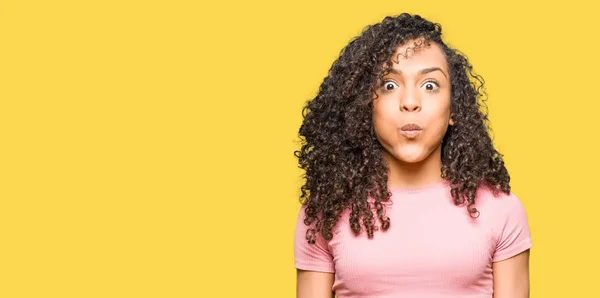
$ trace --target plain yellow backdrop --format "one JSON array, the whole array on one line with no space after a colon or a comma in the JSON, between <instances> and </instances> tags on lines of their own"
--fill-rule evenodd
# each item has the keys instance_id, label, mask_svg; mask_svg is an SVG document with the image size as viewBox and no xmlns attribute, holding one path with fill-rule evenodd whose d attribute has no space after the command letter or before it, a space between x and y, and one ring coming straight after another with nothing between
<instances>
[{"instance_id":1,"label":"plain yellow backdrop","mask_svg":"<svg viewBox=\"0 0 600 298\"><path fill-rule=\"evenodd\" d=\"M304 102L314 96L322 79L342 48L367 25L402 12L416 13L442 24L445 40L465 53L486 81L495 144L503 154L512 178L513 191L522 199L529 216L534 245L531 260L532 297L598 297L598 230L600 226L598 183L599 76L598 9L585 1L542 2L512 1L483 2L437 1L236 1L2 1L0 8L0 297L294 297L295 275L293 264L293 231L299 204L300 171L293 155Z\"/></svg>"}]
</instances>

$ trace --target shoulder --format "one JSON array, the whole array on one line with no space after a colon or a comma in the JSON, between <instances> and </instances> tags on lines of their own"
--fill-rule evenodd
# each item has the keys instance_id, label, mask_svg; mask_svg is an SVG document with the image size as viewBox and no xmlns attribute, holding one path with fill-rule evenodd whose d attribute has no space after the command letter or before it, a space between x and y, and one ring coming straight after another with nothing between
<instances>
[{"instance_id":1,"label":"shoulder","mask_svg":"<svg viewBox=\"0 0 600 298\"><path fill-rule=\"evenodd\" d=\"M488 187L483 187L478 190L474 206L478 212L478 221L482 224L492 228L497 233L501 233L508 228L515 228L519 227L525 229L529 228L527 212L521 198L513 192L506 193L498 191L494 191Z\"/></svg>"},{"instance_id":2,"label":"shoulder","mask_svg":"<svg viewBox=\"0 0 600 298\"><path fill-rule=\"evenodd\" d=\"M478 189L474 207L478 209L481 213L486 212L495 214L500 217L504 217L524 209L524 206L519 196L512 192L506 193L500 191L496 191L490 187L484 186Z\"/></svg>"},{"instance_id":3,"label":"shoulder","mask_svg":"<svg viewBox=\"0 0 600 298\"><path fill-rule=\"evenodd\" d=\"M310 242L325 249L329 244L329 240L326 240L321 233L317 231L317 222L321 216L320 212L315 217L311 218L310 223L307 219L307 205L302 205L299 210L296 223L295 230L295 237L296 245L303 245ZM335 228L334 230L331 232L335 232Z\"/></svg>"},{"instance_id":4,"label":"shoulder","mask_svg":"<svg viewBox=\"0 0 600 298\"><path fill-rule=\"evenodd\" d=\"M307 206L303 204L299 211L297 218L294 239L294 253L295 265L297 269L315 271L335 273L333 262L333 257L331 253L328 241L323 238L319 233L312 233L308 230L314 228L314 221L310 226L305 223L306 215L305 216ZM315 241L309 244L309 239L313 239Z\"/></svg>"},{"instance_id":5,"label":"shoulder","mask_svg":"<svg viewBox=\"0 0 600 298\"><path fill-rule=\"evenodd\" d=\"M493 258L494 262L502 261L528 249L532 247L532 241L527 213L521 200L517 195L512 192L509 193L495 192L488 188L482 188L478 193L475 206L480 212L481 221L492 231L495 242L495 246Z\"/></svg>"}]
</instances>

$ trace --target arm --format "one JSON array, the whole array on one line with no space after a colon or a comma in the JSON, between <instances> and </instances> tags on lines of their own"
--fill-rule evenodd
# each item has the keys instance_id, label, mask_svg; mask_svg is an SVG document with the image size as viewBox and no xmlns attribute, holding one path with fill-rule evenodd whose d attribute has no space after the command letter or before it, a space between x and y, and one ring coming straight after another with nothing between
<instances>
[{"instance_id":1,"label":"arm","mask_svg":"<svg viewBox=\"0 0 600 298\"><path fill-rule=\"evenodd\" d=\"M493 298L529 298L530 293L529 278L529 262L530 250L527 250L515 256L505 260L493 263Z\"/></svg>"},{"instance_id":2,"label":"arm","mask_svg":"<svg viewBox=\"0 0 600 298\"><path fill-rule=\"evenodd\" d=\"M332 288L334 281L334 273L319 272L313 271L297 270L297 298L330 298L334 297L334 293L332 292Z\"/></svg>"}]
</instances>

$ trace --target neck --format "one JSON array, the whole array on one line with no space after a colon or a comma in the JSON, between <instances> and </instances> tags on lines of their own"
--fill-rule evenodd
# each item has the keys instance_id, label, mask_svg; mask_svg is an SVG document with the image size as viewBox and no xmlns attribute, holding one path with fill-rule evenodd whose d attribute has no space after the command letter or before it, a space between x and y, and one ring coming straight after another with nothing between
<instances>
[{"instance_id":1,"label":"neck","mask_svg":"<svg viewBox=\"0 0 600 298\"><path fill-rule=\"evenodd\" d=\"M420 188L425 187L442 182L444 180L441 176L441 169L442 165L441 158L441 145L436 150L429 155L426 159L416 163L408 163L401 161L384 151L384 159L388 166L388 188Z\"/></svg>"}]
</instances>

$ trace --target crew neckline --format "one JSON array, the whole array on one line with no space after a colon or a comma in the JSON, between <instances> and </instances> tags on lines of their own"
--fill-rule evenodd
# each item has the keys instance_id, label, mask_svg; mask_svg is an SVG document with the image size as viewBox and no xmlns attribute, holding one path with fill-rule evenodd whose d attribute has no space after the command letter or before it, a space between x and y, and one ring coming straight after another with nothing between
<instances>
[{"instance_id":1,"label":"crew neckline","mask_svg":"<svg viewBox=\"0 0 600 298\"><path fill-rule=\"evenodd\" d=\"M449 187L449 181L445 179L443 180L426 186L418 187L398 187L388 188L390 192L395 193L422 193L437 189Z\"/></svg>"}]
</instances>

